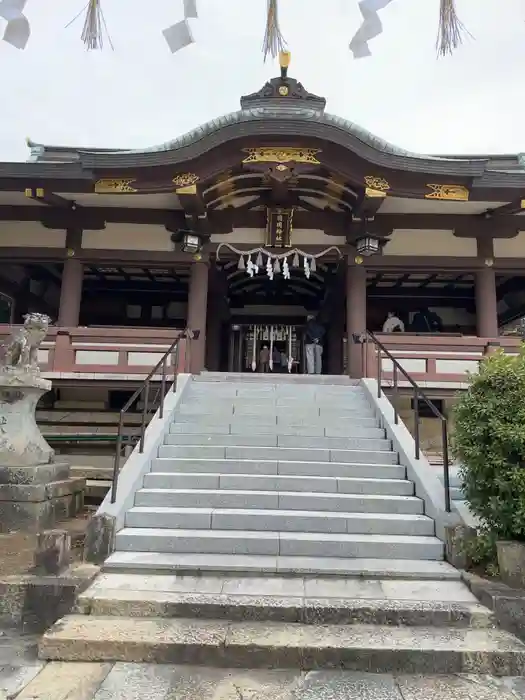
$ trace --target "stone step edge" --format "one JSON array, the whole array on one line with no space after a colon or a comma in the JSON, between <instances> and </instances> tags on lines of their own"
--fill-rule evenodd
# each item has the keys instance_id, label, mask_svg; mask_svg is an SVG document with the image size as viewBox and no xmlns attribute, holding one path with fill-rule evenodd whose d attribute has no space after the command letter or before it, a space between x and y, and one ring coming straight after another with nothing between
<instances>
[{"instance_id":1,"label":"stone step edge","mask_svg":"<svg viewBox=\"0 0 525 700\"><path fill-rule=\"evenodd\" d=\"M205 572L216 576L227 577L243 575L247 577L274 576L291 578L317 576L351 579L358 578L392 580L457 581L461 580L461 572L446 562L437 560L353 559L329 557L323 558L260 555L254 556L233 554L227 555L177 554L134 551L132 552L113 552L105 561L102 567L103 573L158 574L175 573L179 575L200 575Z\"/></svg>"},{"instance_id":2,"label":"stone step edge","mask_svg":"<svg viewBox=\"0 0 525 700\"><path fill-rule=\"evenodd\" d=\"M39 658L47 660L155 662L164 663L177 659L177 663L218 667L300 668L305 669L334 667L380 673L393 671L447 673L469 673L503 675L521 675L525 662L525 645L507 632L491 629L469 629L445 627L404 627L361 625L306 625L297 623L230 622L175 618L122 618L79 615L70 615L56 623L42 638L39 644Z\"/></svg>"},{"instance_id":3,"label":"stone step edge","mask_svg":"<svg viewBox=\"0 0 525 700\"><path fill-rule=\"evenodd\" d=\"M324 519L328 518L366 520L386 520L390 519L399 521L424 522L432 521L430 517L424 514L417 514L381 513L329 511L319 511L281 510L272 508L264 509L256 508L252 509L242 508L189 507L149 506L133 506L127 512L146 514L183 514L189 512L193 514L235 515L248 513L253 516L259 515L295 518L299 517L303 518L308 517Z\"/></svg>"},{"instance_id":4,"label":"stone step edge","mask_svg":"<svg viewBox=\"0 0 525 700\"><path fill-rule=\"evenodd\" d=\"M180 593L158 590L129 590L102 588L91 592L87 591L79 596L73 612L77 614L120 617L146 617L219 619L233 621L266 621L308 624L372 624L382 626L403 625L408 626L467 627L482 629L496 626L494 613L481 604L457 601L443 601L379 599L352 599L226 594Z\"/></svg>"},{"instance_id":5,"label":"stone step edge","mask_svg":"<svg viewBox=\"0 0 525 700\"><path fill-rule=\"evenodd\" d=\"M413 482L407 479L384 477L386 478L370 477L332 476L312 475L294 475L272 474L236 473L232 473L227 471L209 472L164 472L156 470L145 473L145 476L153 475L157 477L166 477L170 478L180 476L187 479L192 478L230 477L250 479L272 479L276 480L289 479L298 482L308 479L315 483L320 483L326 480L339 481L346 484L354 484L357 482L366 482L367 484L390 483L397 485L401 483L413 486ZM318 493L316 490L308 493L314 494Z\"/></svg>"},{"instance_id":6,"label":"stone step edge","mask_svg":"<svg viewBox=\"0 0 525 700\"><path fill-rule=\"evenodd\" d=\"M217 493L230 495L251 495L255 494L264 495L279 495L289 497L316 497L325 498L329 497L355 499L376 499L383 500L387 503L393 499L397 501L421 501L419 497L412 495L404 495L365 494L357 493L327 492L289 491L275 490L269 491L259 490L219 489L187 488L183 489L163 488L139 488L136 493L147 494L181 494L185 493L200 494L217 494ZM323 512L332 512L330 511L320 511Z\"/></svg>"}]
</instances>

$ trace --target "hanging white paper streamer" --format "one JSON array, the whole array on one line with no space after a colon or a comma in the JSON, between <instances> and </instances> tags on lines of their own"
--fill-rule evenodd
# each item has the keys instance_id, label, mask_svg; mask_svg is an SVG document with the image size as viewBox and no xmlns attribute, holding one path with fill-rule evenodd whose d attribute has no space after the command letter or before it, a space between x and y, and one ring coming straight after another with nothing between
<instances>
[{"instance_id":1,"label":"hanging white paper streamer","mask_svg":"<svg viewBox=\"0 0 525 700\"><path fill-rule=\"evenodd\" d=\"M290 274L289 265L287 259L288 258L284 258L282 269L284 279L289 280L290 278Z\"/></svg>"},{"instance_id":2,"label":"hanging white paper streamer","mask_svg":"<svg viewBox=\"0 0 525 700\"><path fill-rule=\"evenodd\" d=\"M194 40L189 21L189 19L198 19L197 4L197 0L183 0L184 6L184 19L163 30L163 34L168 44L170 51L174 53L194 43Z\"/></svg>"},{"instance_id":3,"label":"hanging white paper streamer","mask_svg":"<svg viewBox=\"0 0 525 700\"><path fill-rule=\"evenodd\" d=\"M380 35L383 30L382 24L377 11L384 9L393 0L361 0L359 6L363 17L363 21L360 27L350 42L349 47L355 59L371 56L368 42Z\"/></svg>"},{"instance_id":4,"label":"hanging white paper streamer","mask_svg":"<svg viewBox=\"0 0 525 700\"><path fill-rule=\"evenodd\" d=\"M0 17L7 21L7 26L2 37L4 41L19 49L24 49L30 36L30 28L29 23L23 12L27 0L0 0Z\"/></svg>"}]
</instances>

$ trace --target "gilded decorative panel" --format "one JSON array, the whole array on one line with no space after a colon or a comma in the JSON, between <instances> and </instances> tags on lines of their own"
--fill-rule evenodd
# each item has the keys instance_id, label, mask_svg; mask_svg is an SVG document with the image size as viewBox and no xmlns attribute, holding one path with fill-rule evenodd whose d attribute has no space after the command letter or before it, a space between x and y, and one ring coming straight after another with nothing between
<instances>
[{"instance_id":1,"label":"gilded decorative panel","mask_svg":"<svg viewBox=\"0 0 525 700\"><path fill-rule=\"evenodd\" d=\"M95 193L102 194L117 194L136 193L137 189L130 184L136 181L133 179L101 179L96 182L94 187Z\"/></svg>"},{"instance_id":2,"label":"gilded decorative panel","mask_svg":"<svg viewBox=\"0 0 525 700\"><path fill-rule=\"evenodd\" d=\"M429 189L432 191L424 195L426 199L433 199L453 201L469 201L469 191L466 187L459 185L426 184Z\"/></svg>"},{"instance_id":3,"label":"gilded decorative panel","mask_svg":"<svg viewBox=\"0 0 525 700\"><path fill-rule=\"evenodd\" d=\"M320 149L304 148L294 148L262 147L260 148L251 148L243 149L244 153L249 154L241 161L244 163L286 163L291 162L321 165L316 155L321 152Z\"/></svg>"}]
</instances>

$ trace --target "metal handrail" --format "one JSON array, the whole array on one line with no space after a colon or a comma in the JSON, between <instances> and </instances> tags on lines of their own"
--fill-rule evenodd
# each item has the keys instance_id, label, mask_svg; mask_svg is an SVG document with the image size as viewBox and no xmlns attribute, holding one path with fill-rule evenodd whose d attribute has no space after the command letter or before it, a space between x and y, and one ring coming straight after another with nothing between
<instances>
[{"instance_id":1,"label":"metal handrail","mask_svg":"<svg viewBox=\"0 0 525 700\"><path fill-rule=\"evenodd\" d=\"M439 411L415 381L392 354L377 338L371 331L366 331L364 335L365 355L365 376L368 376L368 344L371 340L377 349L377 376L378 398L381 398L382 388L382 364L383 354L393 365L393 380L392 387L394 395L393 406L394 410L394 421L397 426L399 422L399 414L397 408L398 384L398 375L399 371L413 389L413 409L415 417L415 459L419 461L421 452L420 443L420 429L419 400L423 401L430 409L434 416L441 421L441 435L443 451L443 472L445 495L445 511L451 513L450 480L450 467L448 437L448 426L446 417Z\"/></svg>"},{"instance_id":2,"label":"metal handrail","mask_svg":"<svg viewBox=\"0 0 525 700\"><path fill-rule=\"evenodd\" d=\"M140 432L137 438L140 454L144 451L145 434L148 422L147 418L152 408L156 410L156 406L158 401L159 418L163 418L164 406L164 400L168 392L167 388L167 362L169 357L173 355L181 339L193 340L199 337L200 331L185 329L173 342L130 398L119 412L119 419L111 489L111 503L115 503L116 499L122 449L124 442L128 443L124 435L125 423L125 415L138 399L143 395L142 419L140 426ZM151 383L155 381L154 377L158 374L161 369L160 386L152 400L150 396ZM173 391L176 390L175 382L178 362L172 362L173 374ZM130 427L136 428L136 424Z\"/></svg>"}]
</instances>

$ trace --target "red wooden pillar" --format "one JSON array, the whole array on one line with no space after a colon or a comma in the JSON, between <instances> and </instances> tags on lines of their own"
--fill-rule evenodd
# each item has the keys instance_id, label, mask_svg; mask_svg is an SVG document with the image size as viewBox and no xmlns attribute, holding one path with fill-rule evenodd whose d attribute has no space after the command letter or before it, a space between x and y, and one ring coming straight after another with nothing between
<instances>
[{"instance_id":1,"label":"red wooden pillar","mask_svg":"<svg viewBox=\"0 0 525 700\"><path fill-rule=\"evenodd\" d=\"M363 265L357 265L350 258L347 270L346 297L346 315L347 337L348 367L350 376L354 378L361 378L363 374L363 358L361 345L355 342L353 338L360 336L366 329L367 318L366 313L366 270Z\"/></svg>"},{"instance_id":2,"label":"red wooden pillar","mask_svg":"<svg viewBox=\"0 0 525 700\"><path fill-rule=\"evenodd\" d=\"M58 325L62 327L75 327L79 325L79 320L83 281L83 266L82 262L73 257L65 259L63 269L61 287L58 320Z\"/></svg>"},{"instance_id":3,"label":"red wooden pillar","mask_svg":"<svg viewBox=\"0 0 525 700\"><path fill-rule=\"evenodd\" d=\"M188 304L187 325L190 330L200 330L199 338L190 341L190 370L191 374L200 373L205 367L207 311L208 285L209 270L208 263L201 261L192 262L190 277Z\"/></svg>"}]
</instances>

